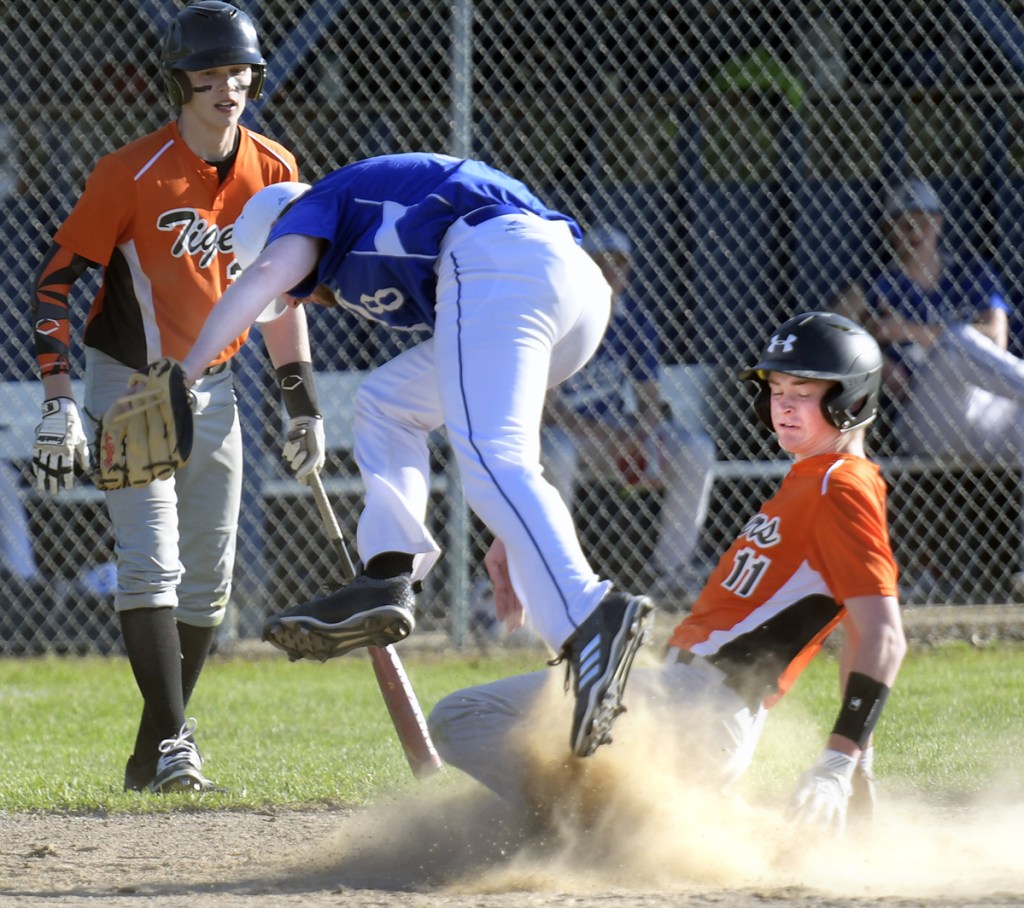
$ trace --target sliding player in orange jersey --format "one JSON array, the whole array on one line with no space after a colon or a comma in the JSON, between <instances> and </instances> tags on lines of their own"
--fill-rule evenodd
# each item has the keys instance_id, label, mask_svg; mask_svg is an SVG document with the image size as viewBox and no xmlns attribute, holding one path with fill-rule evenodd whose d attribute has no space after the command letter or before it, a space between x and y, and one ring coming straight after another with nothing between
<instances>
[{"instance_id":1,"label":"sliding player in orange jersey","mask_svg":"<svg viewBox=\"0 0 1024 908\"><path fill-rule=\"evenodd\" d=\"M689 774L726 788L748 768L769 708L783 696L837 626L843 625L840 706L820 757L802 777L792 798L791 815L811 824L839 830L844 826L852 787L861 781L867 801L872 797L871 737L906 650L897 598L897 574L887 529L886 488L878 467L865 457L865 434L877 412L882 362L877 342L856 323L831 313L813 312L790 319L772 333L757 364L739 376L756 384L755 412L795 461L777 491L748 522L719 562L690 613L671 634L667 658L659 670L637 670L632 696L665 708L683 746L680 761ZM453 693L436 705L429 722L440 755L508 799L530 803L531 779L515 743L546 676L532 673ZM486 556L499 616L514 627L522 617L510 585L499 541Z\"/></svg>"},{"instance_id":2,"label":"sliding player in orange jersey","mask_svg":"<svg viewBox=\"0 0 1024 908\"><path fill-rule=\"evenodd\" d=\"M176 116L171 123L99 159L76 206L60 228L39 272L34 299L35 342L45 396L33 454L37 489L55 494L72 487L76 468L88 473L90 435L72 396L69 301L74 284L91 268L102 268L104 282L89 311L84 331L85 367L84 413L96 420L126 391L129 376L161 357L184 358L217 300L240 271L232 241L235 222L249 198L266 186L298 179L295 157L284 147L239 125L248 100L259 98L266 68L253 23L240 9L218 0L201 0L177 12L163 40L161 73ZM126 650L144 705L134 749L125 769L124 789L191 792L211 790L185 709L225 612L230 594L242 484L242 442L230 363L248 334L243 331L212 358L193 387L195 436L191 460L175 477L146 486L105 492L116 541L117 587L115 602ZM314 396L307 331L302 310L293 310L262 329L292 421L284 454L297 476L323 463L324 436Z\"/></svg>"}]
</instances>

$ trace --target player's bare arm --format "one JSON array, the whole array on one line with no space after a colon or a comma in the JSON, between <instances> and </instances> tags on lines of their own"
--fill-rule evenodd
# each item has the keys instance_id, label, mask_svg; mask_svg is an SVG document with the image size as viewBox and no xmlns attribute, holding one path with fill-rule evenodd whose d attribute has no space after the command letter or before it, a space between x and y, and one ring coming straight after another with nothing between
<instances>
[{"instance_id":1,"label":"player's bare arm","mask_svg":"<svg viewBox=\"0 0 1024 908\"><path fill-rule=\"evenodd\" d=\"M524 609L512 585L508 564L508 557L504 543L496 538L492 543L485 556L484 563L493 587L496 618L505 625L507 630L512 631L524 626L525 620Z\"/></svg>"},{"instance_id":2,"label":"player's bare arm","mask_svg":"<svg viewBox=\"0 0 1024 908\"><path fill-rule=\"evenodd\" d=\"M276 381L289 417L284 433L282 455L295 477L303 482L308 482L311 474L322 469L326 456L326 440L323 417L317 399L305 310L300 306L288 306L280 316L260 323L261 331L276 374Z\"/></svg>"},{"instance_id":3,"label":"player's bare arm","mask_svg":"<svg viewBox=\"0 0 1024 908\"><path fill-rule=\"evenodd\" d=\"M847 655L849 671L845 673L841 706L825 747L815 763L801 778L790 804L790 816L812 826L840 832L844 827L860 758L869 747L874 729L880 716L906 650L896 597L876 596L852 597L845 602L848 624L852 625L849 651ZM868 792L863 796L873 802L873 778L869 759L860 769L861 777L857 784L868 784Z\"/></svg>"},{"instance_id":4,"label":"player's bare arm","mask_svg":"<svg viewBox=\"0 0 1024 908\"><path fill-rule=\"evenodd\" d=\"M850 598L845 604L847 609L848 647L843 666L844 689L849 693L849 680L853 675L866 678L884 687L884 695L893 684L906 651L906 642L896 597L865 596ZM827 747L854 757L860 752L861 744L846 736L832 732Z\"/></svg>"},{"instance_id":5,"label":"player's bare arm","mask_svg":"<svg viewBox=\"0 0 1024 908\"><path fill-rule=\"evenodd\" d=\"M206 321L195 343L182 363L188 381L192 383L227 344L250 326L270 302L297 285L316 267L319 253L319 240L301 235L288 235L273 242L240 276L225 292Z\"/></svg>"},{"instance_id":6,"label":"player's bare arm","mask_svg":"<svg viewBox=\"0 0 1024 908\"><path fill-rule=\"evenodd\" d=\"M274 367L278 368L285 364L300 361L310 361L312 357L309 342L308 328L304 311L301 307L289 307L280 317L261 324L261 332L266 345L268 354Z\"/></svg>"}]
</instances>

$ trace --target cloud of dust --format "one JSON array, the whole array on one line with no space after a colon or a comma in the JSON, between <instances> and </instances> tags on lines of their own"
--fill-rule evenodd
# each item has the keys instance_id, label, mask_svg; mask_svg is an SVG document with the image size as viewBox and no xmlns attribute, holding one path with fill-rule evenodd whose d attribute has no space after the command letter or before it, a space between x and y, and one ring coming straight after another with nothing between
<instances>
[{"instance_id":1,"label":"cloud of dust","mask_svg":"<svg viewBox=\"0 0 1024 908\"><path fill-rule=\"evenodd\" d=\"M617 721L615 742L585 760L565 760L568 699L554 682L539 707L522 752L531 767L532 795L549 809L543 832L512 809L467 784L468 795L452 796L452 786L392 805L380 805L346 819L329 859L329 871L346 886L397 889L437 885L453 892L566 892L735 890L753 887L800 887L841 896L957 897L991 893L1024 893L1024 803L1002 804L997 795L954 806L938 804L925 793L895 797L882 790L876 820L869 830L849 829L844 837L830 838L787 822L784 801L724 796L693 779L684 753L701 723L692 719L674 740L664 714L637 702Z\"/></svg>"}]
</instances>

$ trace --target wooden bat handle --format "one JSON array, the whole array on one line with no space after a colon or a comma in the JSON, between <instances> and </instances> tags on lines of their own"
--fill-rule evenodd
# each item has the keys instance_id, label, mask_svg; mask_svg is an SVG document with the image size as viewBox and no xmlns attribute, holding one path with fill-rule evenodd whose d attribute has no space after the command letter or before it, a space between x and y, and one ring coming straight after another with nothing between
<instances>
[{"instance_id":1,"label":"wooden bat handle","mask_svg":"<svg viewBox=\"0 0 1024 908\"><path fill-rule=\"evenodd\" d=\"M431 739L426 721L410 680L396 651L389 645L384 647L368 646L374 673L393 724L411 770L418 779L436 773L443 765ZM314 471L307 478L327 535L334 547L344 579L350 582L355 576L355 568L347 549L335 512L331 506L319 473Z\"/></svg>"},{"instance_id":2,"label":"wooden bat handle","mask_svg":"<svg viewBox=\"0 0 1024 908\"><path fill-rule=\"evenodd\" d=\"M368 647L371 661L388 710L406 755L407 761L413 774L418 778L426 777L440 770L443 763L433 744L426 721L403 665L393 647L389 645L384 647Z\"/></svg>"},{"instance_id":3,"label":"wooden bat handle","mask_svg":"<svg viewBox=\"0 0 1024 908\"><path fill-rule=\"evenodd\" d=\"M338 520L328 498L319 473L315 470L305 478L313 493L317 508L327 535L333 546L337 555L343 578L347 583L355 578L355 568L345 544Z\"/></svg>"}]
</instances>

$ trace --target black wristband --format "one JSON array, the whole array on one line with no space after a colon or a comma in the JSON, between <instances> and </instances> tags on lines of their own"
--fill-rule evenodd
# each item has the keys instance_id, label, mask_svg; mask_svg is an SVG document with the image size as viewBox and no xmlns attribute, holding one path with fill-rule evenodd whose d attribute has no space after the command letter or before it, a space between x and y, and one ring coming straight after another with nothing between
<instances>
[{"instance_id":1,"label":"black wristband","mask_svg":"<svg viewBox=\"0 0 1024 908\"><path fill-rule=\"evenodd\" d=\"M861 673L851 672L848 677L842 706L831 733L848 738L862 748L866 745L877 723L889 693L889 687Z\"/></svg>"},{"instance_id":2,"label":"black wristband","mask_svg":"<svg viewBox=\"0 0 1024 908\"><path fill-rule=\"evenodd\" d=\"M276 369L277 382L287 411L290 417L307 416L320 416L313 375L312 363L307 361L300 361L283 365Z\"/></svg>"}]
</instances>

